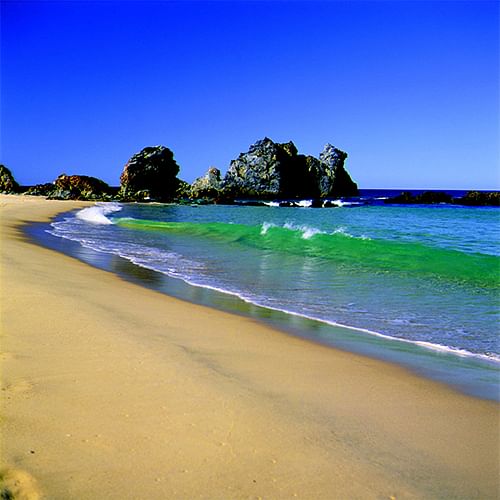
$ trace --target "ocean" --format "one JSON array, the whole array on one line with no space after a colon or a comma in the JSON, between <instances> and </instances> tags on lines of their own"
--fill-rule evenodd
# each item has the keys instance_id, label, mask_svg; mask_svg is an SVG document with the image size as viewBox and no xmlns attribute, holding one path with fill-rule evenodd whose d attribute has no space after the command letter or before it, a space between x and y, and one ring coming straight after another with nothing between
<instances>
[{"instance_id":1,"label":"ocean","mask_svg":"<svg viewBox=\"0 0 500 500\"><path fill-rule=\"evenodd\" d=\"M289 332L323 344L398 363L420 374L453 386L459 390L483 398L499 400L500 360L499 336L500 288L500 209L493 207L466 207L455 205L385 205L384 199L401 191L364 190L358 198L336 201L337 208L308 208L309 202L305 200L295 207L224 205L192 205L99 203L92 207L61 215L49 224L32 226L28 232L38 241L139 283L187 300L254 317Z\"/></svg>"}]
</instances>

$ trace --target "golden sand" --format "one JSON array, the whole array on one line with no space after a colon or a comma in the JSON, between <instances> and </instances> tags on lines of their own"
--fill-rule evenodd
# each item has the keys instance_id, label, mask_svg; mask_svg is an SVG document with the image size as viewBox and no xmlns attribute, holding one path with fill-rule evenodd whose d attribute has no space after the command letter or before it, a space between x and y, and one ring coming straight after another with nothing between
<instances>
[{"instance_id":1,"label":"golden sand","mask_svg":"<svg viewBox=\"0 0 500 500\"><path fill-rule=\"evenodd\" d=\"M279 332L252 320L191 304L131 284L112 274L92 268L72 258L30 243L19 228L25 221L45 220L79 205L19 196L1 196L1 414L1 498L8 498L7 490L16 498L85 499L206 499L297 498L310 499L499 498L499 405L463 395L390 364L314 344Z\"/></svg>"}]
</instances>

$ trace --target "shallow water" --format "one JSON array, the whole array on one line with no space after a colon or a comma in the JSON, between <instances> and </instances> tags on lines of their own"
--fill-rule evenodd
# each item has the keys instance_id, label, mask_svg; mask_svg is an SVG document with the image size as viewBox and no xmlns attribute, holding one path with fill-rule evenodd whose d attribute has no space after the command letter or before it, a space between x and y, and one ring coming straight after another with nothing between
<instances>
[{"instance_id":1,"label":"shallow water","mask_svg":"<svg viewBox=\"0 0 500 500\"><path fill-rule=\"evenodd\" d=\"M245 313L266 317L259 306L273 312L268 318L299 334L327 344L392 360L481 396L497 399L500 358L498 335L500 256L500 211L495 208L471 208L452 206L356 206L326 209L231 206L122 205L106 204L61 217L48 230L51 234L73 242L97 255L118 256L138 266L184 282L186 288L236 298L229 310L239 301L248 304ZM344 325L350 329L338 329L335 325Z\"/></svg>"}]
</instances>

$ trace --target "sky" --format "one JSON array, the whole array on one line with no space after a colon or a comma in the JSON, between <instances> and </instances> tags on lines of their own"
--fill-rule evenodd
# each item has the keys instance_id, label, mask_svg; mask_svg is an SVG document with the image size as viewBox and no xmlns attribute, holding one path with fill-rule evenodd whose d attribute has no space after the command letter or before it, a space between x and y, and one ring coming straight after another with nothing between
<instances>
[{"instance_id":1,"label":"sky","mask_svg":"<svg viewBox=\"0 0 500 500\"><path fill-rule=\"evenodd\" d=\"M317 156L328 142L348 153L346 167L361 188L454 189L500 189L499 110L499 1L465 1L329 1L299 0L89 1L1 1L0 102L0 160L24 186L54 180L60 173L92 175L116 186L126 161L145 146L163 144L171 149L180 168L179 177L191 183L213 165L225 173L231 161L257 140L267 136L277 142L293 141L301 153Z\"/></svg>"}]
</instances>

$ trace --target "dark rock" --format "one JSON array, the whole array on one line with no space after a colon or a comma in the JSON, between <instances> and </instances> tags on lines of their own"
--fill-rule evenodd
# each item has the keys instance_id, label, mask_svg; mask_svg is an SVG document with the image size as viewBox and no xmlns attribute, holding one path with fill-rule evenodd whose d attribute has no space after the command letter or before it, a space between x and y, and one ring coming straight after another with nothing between
<instances>
[{"instance_id":1,"label":"dark rock","mask_svg":"<svg viewBox=\"0 0 500 500\"><path fill-rule=\"evenodd\" d=\"M191 186L188 182L178 179L178 185L176 191L175 198L179 200L185 199L183 200L185 200L189 199L191 191Z\"/></svg>"},{"instance_id":2,"label":"dark rock","mask_svg":"<svg viewBox=\"0 0 500 500\"><path fill-rule=\"evenodd\" d=\"M18 193L20 189L19 184L15 180L13 175L7 167L0 163L0 193Z\"/></svg>"},{"instance_id":3,"label":"dark rock","mask_svg":"<svg viewBox=\"0 0 500 500\"><path fill-rule=\"evenodd\" d=\"M221 197L222 185L221 173L216 167L210 167L205 175L196 179L191 186L191 190L190 194L191 198L196 199L208 198L209 199L217 199Z\"/></svg>"},{"instance_id":4,"label":"dark rock","mask_svg":"<svg viewBox=\"0 0 500 500\"><path fill-rule=\"evenodd\" d=\"M314 199L313 199L311 204L311 208L321 208L325 205L324 204L323 200L316 198Z\"/></svg>"},{"instance_id":5,"label":"dark rock","mask_svg":"<svg viewBox=\"0 0 500 500\"><path fill-rule=\"evenodd\" d=\"M231 161L230 166L224 179L223 189L226 196L237 198L245 197L256 198L274 198L281 195L281 189L280 191L282 163L286 162L289 157L288 153L268 138L265 138L251 145L247 153L241 153L237 159Z\"/></svg>"},{"instance_id":6,"label":"dark rock","mask_svg":"<svg viewBox=\"0 0 500 500\"><path fill-rule=\"evenodd\" d=\"M232 161L222 184L222 192L226 198L294 199L299 198L316 198L330 196L349 196L357 194L357 185L353 182L343 166L347 154L330 145L326 146L319 159L299 154L293 142L283 143L275 143L267 137L251 145L247 153L241 153L238 158Z\"/></svg>"},{"instance_id":7,"label":"dark rock","mask_svg":"<svg viewBox=\"0 0 500 500\"><path fill-rule=\"evenodd\" d=\"M73 200L95 200L106 201L112 198L111 193L111 188L103 181L94 177L81 175L70 175L62 174L53 182L53 189L48 195L48 199Z\"/></svg>"},{"instance_id":8,"label":"dark rock","mask_svg":"<svg viewBox=\"0 0 500 500\"><path fill-rule=\"evenodd\" d=\"M153 147L146 147L138 153L132 156L125 166L120 178L121 185L120 196L125 200L132 200L145 199L137 196L137 194L147 190L151 199L162 201L171 201L176 197L176 193L179 186L179 181L176 177L179 171L179 167L174 158L173 152L169 149L163 146L157 146Z\"/></svg>"},{"instance_id":9,"label":"dark rock","mask_svg":"<svg viewBox=\"0 0 500 500\"><path fill-rule=\"evenodd\" d=\"M415 201L415 197L409 192L402 192L400 195L384 200L384 203L389 204L411 204L416 203Z\"/></svg>"},{"instance_id":10,"label":"dark rock","mask_svg":"<svg viewBox=\"0 0 500 500\"><path fill-rule=\"evenodd\" d=\"M399 195L395 197L384 200L384 203L389 204L428 204L449 203L453 203L453 198L449 194L442 192L427 191L423 193L418 195L413 195L409 192L403 192Z\"/></svg>"},{"instance_id":11,"label":"dark rock","mask_svg":"<svg viewBox=\"0 0 500 500\"><path fill-rule=\"evenodd\" d=\"M442 192L437 192L427 191L418 196L417 197L418 203L425 204L450 203L452 202L452 196L446 193Z\"/></svg>"},{"instance_id":12,"label":"dark rock","mask_svg":"<svg viewBox=\"0 0 500 500\"><path fill-rule=\"evenodd\" d=\"M357 196L358 192L357 184L352 180L349 174L344 167L344 162L347 157L347 153L335 147L330 144L326 144L319 157L319 163L315 163L316 176L320 191L321 197Z\"/></svg>"},{"instance_id":13,"label":"dark rock","mask_svg":"<svg viewBox=\"0 0 500 500\"><path fill-rule=\"evenodd\" d=\"M28 187L25 191L24 194L28 195L37 196L42 196L46 197L50 196L53 192L55 188L54 183L43 183L45 184L40 184L33 186Z\"/></svg>"},{"instance_id":14,"label":"dark rock","mask_svg":"<svg viewBox=\"0 0 500 500\"><path fill-rule=\"evenodd\" d=\"M500 206L500 192L490 192L468 191L464 197L456 199L454 203L470 206Z\"/></svg>"}]
</instances>

